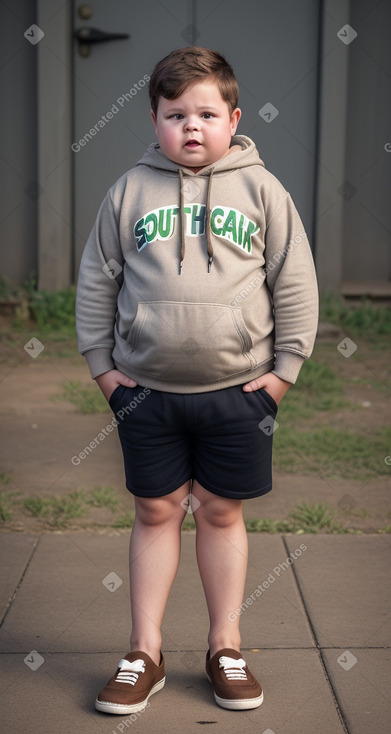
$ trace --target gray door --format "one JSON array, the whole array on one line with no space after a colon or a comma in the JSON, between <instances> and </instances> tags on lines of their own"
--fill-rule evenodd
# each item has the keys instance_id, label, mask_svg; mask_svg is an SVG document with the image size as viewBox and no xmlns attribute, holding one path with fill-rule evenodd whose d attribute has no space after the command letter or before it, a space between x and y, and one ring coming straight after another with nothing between
<instances>
[{"instance_id":1,"label":"gray door","mask_svg":"<svg viewBox=\"0 0 391 734\"><path fill-rule=\"evenodd\" d=\"M82 3L75 3L74 28L79 29L85 27L128 34L131 38L90 45L90 56L81 56L76 41L74 45L74 120L73 147L75 179L75 275L78 269L81 253L105 193L118 177L134 165L155 137L149 114L148 85L145 78L150 75L155 63L174 49L189 45L198 45L219 50L233 66L239 82L242 117L237 131L254 139L267 168L278 177L292 195L311 239L313 227L315 184L317 84L319 1L283 0L272 3L268 0L167 0L118 0L114 3L107 0L94 0L89 6L92 16L88 19L80 18Z\"/></svg>"}]
</instances>

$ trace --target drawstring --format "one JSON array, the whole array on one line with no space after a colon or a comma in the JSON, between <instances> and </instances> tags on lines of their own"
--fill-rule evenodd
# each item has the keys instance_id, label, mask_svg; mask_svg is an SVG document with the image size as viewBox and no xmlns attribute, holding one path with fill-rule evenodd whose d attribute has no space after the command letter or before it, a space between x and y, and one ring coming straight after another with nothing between
<instances>
[{"instance_id":1,"label":"drawstring","mask_svg":"<svg viewBox=\"0 0 391 734\"><path fill-rule=\"evenodd\" d=\"M183 263L185 255L185 245L186 247L185 238L184 215L183 185L183 171L180 169L178 169L179 173L180 185L180 216L181 238L181 248L179 270L179 274L181 274L182 268Z\"/></svg>"},{"instance_id":2,"label":"drawstring","mask_svg":"<svg viewBox=\"0 0 391 734\"><path fill-rule=\"evenodd\" d=\"M209 177L207 195L205 219L205 226L207 242L208 262L208 272L209 274L213 261L213 245L211 240L210 225L210 217L211 213L210 204L212 178L214 169L211 169ZM178 169L180 185L180 217L181 239L181 246L179 270L179 274L181 274L183 264L185 256L186 241L185 234L184 207L183 184L183 173L182 169Z\"/></svg>"},{"instance_id":3,"label":"drawstring","mask_svg":"<svg viewBox=\"0 0 391 734\"><path fill-rule=\"evenodd\" d=\"M213 173L214 169L212 168L210 172L208 187L206 207L206 213L205 222L207 242L208 260L208 272L209 274L213 261L213 247L211 239L210 230L210 214L211 216L210 202L211 188Z\"/></svg>"}]
</instances>

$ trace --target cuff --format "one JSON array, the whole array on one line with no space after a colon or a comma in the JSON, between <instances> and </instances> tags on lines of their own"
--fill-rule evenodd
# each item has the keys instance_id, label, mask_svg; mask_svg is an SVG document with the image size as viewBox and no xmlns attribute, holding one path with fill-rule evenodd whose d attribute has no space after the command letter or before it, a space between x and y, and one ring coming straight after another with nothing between
<instances>
[{"instance_id":1,"label":"cuff","mask_svg":"<svg viewBox=\"0 0 391 734\"><path fill-rule=\"evenodd\" d=\"M275 364L272 372L278 376L281 379L294 384L298 377L301 368L306 358L292 352L284 351L276 351Z\"/></svg>"},{"instance_id":2,"label":"cuff","mask_svg":"<svg viewBox=\"0 0 391 734\"><path fill-rule=\"evenodd\" d=\"M84 356L93 379L103 373L116 368L112 358L112 348L95 348L87 351L81 356Z\"/></svg>"}]
</instances>

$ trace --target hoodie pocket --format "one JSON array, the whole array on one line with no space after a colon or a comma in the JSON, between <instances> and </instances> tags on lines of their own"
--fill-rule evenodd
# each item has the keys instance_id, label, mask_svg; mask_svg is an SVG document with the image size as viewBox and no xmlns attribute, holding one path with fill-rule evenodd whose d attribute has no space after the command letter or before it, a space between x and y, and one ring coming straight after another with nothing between
<instances>
[{"instance_id":1,"label":"hoodie pocket","mask_svg":"<svg viewBox=\"0 0 391 734\"><path fill-rule=\"evenodd\" d=\"M206 383L246 371L252 370L256 365L256 360L251 351L253 344L245 324L240 307L233 308L225 304L158 301L139 302L136 316L127 337L128 348L126 359L129 366L151 377L197 383Z\"/></svg>"}]
</instances>

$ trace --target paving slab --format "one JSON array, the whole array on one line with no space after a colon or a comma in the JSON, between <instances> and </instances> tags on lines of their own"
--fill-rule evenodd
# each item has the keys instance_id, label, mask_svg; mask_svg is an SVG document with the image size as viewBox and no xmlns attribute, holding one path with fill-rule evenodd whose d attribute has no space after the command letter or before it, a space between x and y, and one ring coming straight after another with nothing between
<instances>
[{"instance_id":1,"label":"paving slab","mask_svg":"<svg viewBox=\"0 0 391 734\"><path fill-rule=\"evenodd\" d=\"M10 534L0 534L0 557L2 561L0 565L0 620L2 620L18 585L28 564L38 540L38 536L27 534L20 535Z\"/></svg>"},{"instance_id":2,"label":"paving slab","mask_svg":"<svg viewBox=\"0 0 391 734\"><path fill-rule=\"evenodd\" d=\"M389 624L388 560L389 538L378 536L299 535L293 536L250 534L248 571L241 623L243 654L265 689L265 701L258 710L231 713L216 706L204 670L208 622L204 597L195 557L195 534L182 533L182 559L163 622L163 646L167 669L167 686L153 698L146 711L135 718L104 715L94 710L94 697L114 671L119 658L127 651L130 626L128 571L129 534L55 533L28 537L15 534L1 536L3 575L11 603L0 630L1 647L0 686L0 729L3 734L22 732L72 734L76 731L115 734L125 731L192 734L199 731L271 734L362 734L388 732L391 719ZM14 558L18 560L12 572L5 569Z\"/></svg>"},{"instance_id":3,"label":"paving slab","mask_svg":"<svg viewBox=\"0 0 391 734\"><path fill-rule=\"evenodd\" d=\"M329 535L307 536L305 542L308 548L294 567L296 572L306 608L311 619L316 637L321 647L376 647L391 646L391 577L390 573L391 553L391 537L386 535L369 536ZM297 545L296 536L287 536L287 545L291 551Z\"/></svg>"},{"instance_id":4,"label":"paving slab","mask_svg":"<svg viewBox=\"0 0 391 734\"><path fill-rule=\"evenodd\" d=\"M391 671L391 649L369 649L349 647L331 650L327 649L321 652L333 687L337 692L338 702L344 717L349 732L360 734L366 732L372 732L376 734L389 734L391 727L391 693L390 689Z\"/></svg>"},{"instance_id":5,"label":"paving slab","mask_svg":"<svg viewBox=\"0 0 391 734\"><path fill-rule=\"evenodd\" d=\"M42 535L14 602L0 630L0 651L27 652L33 649L64 652L75 651L87 652L118 650L129 646L130 616L128 567L128 551L129 539L127 535L55 534Z\"/></svg>"}]
</instances>

